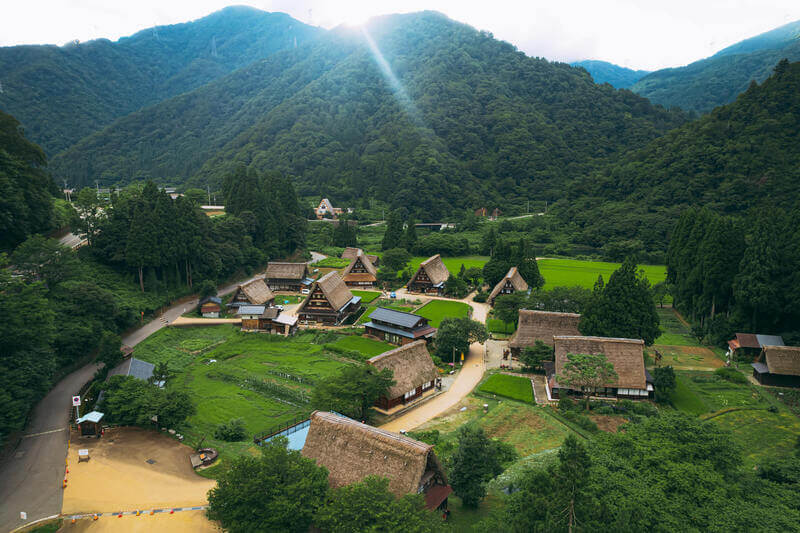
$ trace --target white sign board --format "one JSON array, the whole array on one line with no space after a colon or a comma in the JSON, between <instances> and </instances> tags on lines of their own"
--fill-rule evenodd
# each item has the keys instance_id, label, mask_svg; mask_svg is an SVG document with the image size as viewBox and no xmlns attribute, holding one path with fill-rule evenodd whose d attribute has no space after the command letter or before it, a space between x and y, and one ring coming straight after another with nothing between
<instances>
[{"instance_id":1,"label":"white sign board","mask_svg":"<svg viewBox=\"0 0 800 533\"><path fill-rule=\"evenodd\" d=\"M72 405L76 407L81 405L81 400L80 396L73 396L72 399Z\"/></svg>"},{"instance_id":2,"label":"white sign board","mask_svg":"<svg viewBox=\"0 0 800 533\"><path fill-rule=\"evenodd\" d=\"M27 513L23 511L21 512L20 513L20 519L23 520L27 520Z\"/></svg>"}]
</instances>

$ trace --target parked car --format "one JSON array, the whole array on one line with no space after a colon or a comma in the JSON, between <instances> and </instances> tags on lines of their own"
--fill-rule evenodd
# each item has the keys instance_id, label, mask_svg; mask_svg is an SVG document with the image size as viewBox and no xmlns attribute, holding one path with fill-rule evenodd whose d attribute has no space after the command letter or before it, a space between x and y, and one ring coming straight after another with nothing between
<instances>
[{"instance_id":1,"label":"parked car","mask_svg":"<svg viewBox=\"0 0 800 533\"><path fill-rule=\"evenodd\" d=\"M390 298L394 299L396 298L396 294L395 292L391 292L390 294Z\"/></svg>"},{"instance_id":2,"label":"parked car","mask_svg":"<svg viewBox=\"0 0 800 533\"><path fill-rule=\"evenodd\" d=\"M310 293L310 289L302 289L300 294L307 295Z\"/></svg>"}]
</instances>

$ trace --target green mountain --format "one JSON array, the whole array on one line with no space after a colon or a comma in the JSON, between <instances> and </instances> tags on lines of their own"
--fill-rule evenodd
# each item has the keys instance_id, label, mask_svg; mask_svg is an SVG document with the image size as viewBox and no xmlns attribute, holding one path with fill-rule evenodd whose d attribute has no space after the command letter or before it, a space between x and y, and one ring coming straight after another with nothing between
<instances>
[{"instance_id":1,"label":"green mountain","mask_svg":"<svg viewBox=\"0 0 800 533\"><path fill-rule=\"evenodd\" d=\"M643 77L632 86L631 90L665 107L676 107L702 113L735 100L738 95L747 89L751 80L762 81L770 75L774 66L784 57L792 61L800 61L800 20L725 48L712 56L683 67L659 70Z\"/></svg>"},{"instance_id":2,"label":"green mountain","mask_svg":"<svg viewBox=\"0 0 800 533\"><path fill-rule=\"evenodd\" d=\"M598 84L608 83L616 88L629 88L640 79L644 76L650 73L650 71L642 70L634 70L604 61L596 60L581 60L583 61L572 62L571 66L584 68Z\"/></svg>"},{"instance_id":3,"label":"green mountain","mask_svg":"<svg viewBox=\"0 0 800 533\"><path fill-rule=\"evenodd\" d=\"M0 109L15 116L25 128L29 138L43 147L49 155L55 154L116 119L136 110L198 87L277 51L301 45L317 36L322 30L308 26L282 13L271 13L241 6L227 8L192 22L148 29L114 42L104 39L81 43L72 43L61 47L48 45L0 47L0 70L1 74Z\"/></svg>"},{"instance_id":4,"label":"green mountain","mask_svg":"<svg viewBox=\"0 0 800 533\"><path fill-rule=\"evenodd\" d=\"M705 206L720 213L743 215L753 207L794 209L800 202L800 64L781 61L774 70L774 74L760 85L754 82L734 103L724 106L657 139L644 148L627 154L604 171L576 181L565 199L556 206L564 220L569 220L580 227L583 243L600 247L609 241L637 238L649 249L663 249L679 213L690 206Z\"/></svg>"},{"instance_id":5,"label":"green mountain","mask_svg":"<svg viewBox=\"0 0 800 533\"><path fill-rule=\"evenodd\" d=\"M641 146L684 121L682 114L668 112L631 93L596 84L584 70L525 56L514 47L434 12L376 18L363 29L340 28L307 45L281 52L194 91L126 116L52 160L55 174L77 184L126 182L151 176L165 182L218 185L222 177L240 164L262 171L275 170L293 177L300 195L336 193L336 197L348 201L367 196L408 207L427 220L450 214L454 208L497 202L524 204L529 199L560 199L566 180L601 166L621 151Z\"/></svg>"}]
</instances>

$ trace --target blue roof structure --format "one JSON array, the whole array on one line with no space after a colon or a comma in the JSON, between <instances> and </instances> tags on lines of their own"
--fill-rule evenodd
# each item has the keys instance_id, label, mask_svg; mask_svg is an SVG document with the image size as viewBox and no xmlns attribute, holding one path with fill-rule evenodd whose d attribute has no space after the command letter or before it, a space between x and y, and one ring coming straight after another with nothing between
<instances>
[{"instance_id":1,"label":"blue roof structure","mask_svg":"<svg viewBox=\"0 0 800 533\"><path fill-rule=\"evenodd\" d=\"M146 381L153 376L155 365L132 357L130 360L130 364L127 375L132 376L138 379Z\"/></svg>"},{"instance_id":2,"label":"blue roof structure","mask_svg":"<svg viewBox=\"0 0 800 533\"><path fill-rule=\"evenodd\" d=\"M79 424L83 422L90 422L97 423L104 417L104 413L96 411L92 411L81 417L76 420L76 424Z\"/></svg>"},{"instance_id":3,"label":"blue roof structure","mask_svg":"<svg viewBox=\"0 0 800 533\"><path fill-rule=\"evenodd\" d=\"M377 307L369 316L370 319L388 323L403 327L410 328L416 325L422 318L421 316L410 313L394 310L382 307Z\"/></svg>"}]
</instances>

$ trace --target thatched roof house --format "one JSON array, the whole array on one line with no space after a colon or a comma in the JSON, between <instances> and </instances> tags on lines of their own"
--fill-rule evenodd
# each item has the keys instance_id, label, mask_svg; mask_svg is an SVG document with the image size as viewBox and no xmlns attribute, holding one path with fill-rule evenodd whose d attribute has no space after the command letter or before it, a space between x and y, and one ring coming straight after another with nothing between
<instances>
[{"instance_id":1,"label":"thatched roof house","mask_svg":"<svg viewBox=\"0 0 800 533\"><path fill-rule=\"evenodd\" d=\"M338 324L353 312L359 309L361 305L361 298L353 295L337 271L332 271L313 283L308 295L300 305L297 314L302 321L329 324Z\"/></svg>"},{"instance_id":2,"label":"thatched roof house","mask_svg":"<svg viewBox=\"0 0 800 533\"><path fill-rule=\"evenodd\" d=\"M275 296L263 278L258 278L238 286L231 299L229 306L233 307L237 307L241 305L263 305L270 306L274 301Z\"/></svg>"},{"instance_id":3,"label":"thatched roof house","mask_svg":"<svg viewBox=\"0 0 800 533\"><path fill-rule=\"evenodd\" d=\"M450 275L439 254L437 254L422 262L416 272L407 285L409 292L430 293L442 294L444 286Z\"/></svg>"},{"instance_id":4,"label":"thatched roof house","mask_svg":"<svg viewBox=\"0 0 800 533\"><path fill-rule=\"evenodd\" d=\"M361 249L358 249L355 257L350 262L343 272L342 276L346 285L361 288L371 288L377 280L377 271L375 267Z\"/></svg>"},{"instance_id":5,"label":"thatched roof house","mask_svg":"<svg viewBox=\"0 0 800 533\"><path fill-rule=\"evenodd\" d=\"M356 483L371 475L389 478L389 491L399 497L408 494L424 493L427 506L432 509L444 505L451 490L447 483L446 475L433 450L433 446L401 435L360 423L348 418L328 412L315 411L311 416L309 430L301 453L329 471L329 484L335 488Z\"/></svg>"},{"instance_id":6,"label":"thatched roof house","mask_svg":"<svg viewBox=\"0 0 800 533\"><path fill-rule=\"evenodd\" d=\"M359 252L363 253L362 249L355 247L346 247L341 255L341 258L351 260L355 258ZM370 254L365 254L368 260L375 266L379 266L379 256Z\"/></svg>"},{"instance_id":7,"label":"thatched roof house","mask_svg":"<svg viewBox=\"0 0 800 533\"><path fill-rule=\"evenodd\" d=\"M379 398L377 405L382 409L389 409L395 406L409 403L420 397L427 391L433 389L435 380L438 375L438 371L432 360L427 348L426 340L419 340L389 351L371 358L366 362L379 370L388 369L392 371L395 384L389 389L384 397Z\"/></svg>"},{"instance_id":8,"label":"thatched roof house","mask_svg":"<svg viewBox=\"0 0 800 533\"><path fill-rule=\"evenodd\" d=\"M307 263L276 262L269 262L267 268L265 277L267 283L272 290L300 291L303 288L307 288L313 280L308 277L308 267Z\"/></svg>"},{"instance_id":9,"label":"thatched roof house","mask_svg":"<svg viewBox=\"0 0 800 533\"><path fill-rule=\"evenodd\" d=\"M729 350L727 355L731 356L735 354L740 355L750 355L754 357L760 354L762 349L766 346L783 346L784 342L781 336L760 334L742 333L736 333L734 338L728 341Z\"/></svg>"},{"instance_id":10,"label":"thatched roof house","mask_svg":"<svg viewBox=\"0 0 800 533\"><path fill-rule=\"evenodd\" d=\"M528 291L528 285L519 272L518 268L514 265L508 272L496 285L490 294L487 300L490 306L493 306L496 297L502 294L510 294L519 291Z\"/></svg>"},{"instance_id":11,"label":"thatched roof house","mask_svg":"<svg viewBox=\"0 0 800 533\"><path fill-rule=\"evenodd\" d=\"M764 346L757 362L752 364L754 378L763 385L795 387L800 387L800 347L780 346Z\"/></svg>"},{"instance_id":12,"label":"thatched roof house","mask_svg":"<svg viewBox=\"0 0 800 533\"><path fill-rule=\"evenodd\" d=\"M518 327L508 343L513 353L517 356L524 347L534 346L537 339L551 346L554 345L553 336L580 335L578 325L581 314L554 312L540 311L521 309L519 312Z\"/></svg>"},{"instance_id":13,"label":"thatched roof house","mask_svg":"<svg viewBox=\"0 0 800 533\"><path fill-rule=\"evenodd\" d=\"M582 336L555 336L555 362L554 375L548 375L548 384L556 396L559 390L569 388L558 385L557 376L563 375L564 367L568 360L567 354L603 354L612 365L618 376L616 380L605 384L605 390L593 391L592 395L621 397L646 398L653 391L652 380L645 368L643 353L644 341L640 339L613 338Z\"/></svg>"}]
</instances>

